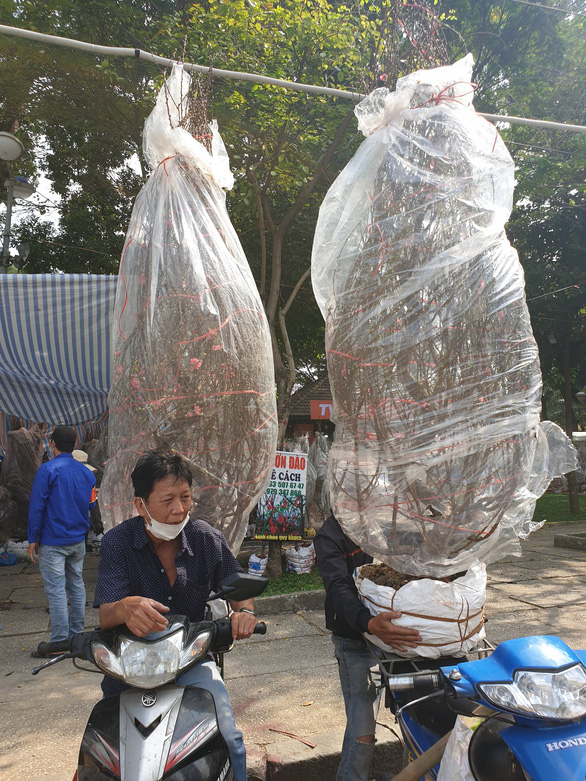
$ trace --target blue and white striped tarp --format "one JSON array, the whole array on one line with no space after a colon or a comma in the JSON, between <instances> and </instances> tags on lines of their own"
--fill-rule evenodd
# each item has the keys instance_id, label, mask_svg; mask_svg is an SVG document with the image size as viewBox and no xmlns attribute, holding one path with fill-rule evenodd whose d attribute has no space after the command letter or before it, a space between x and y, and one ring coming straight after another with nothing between
<instances>
[{"instance_id":1,"label":"blue and white striped tarp","mask_svg":"<svg viewBox=\"0 0 586 781\"><path fill-rule=\"evenodd\" d=\"M0 412L30 421L53 424L81 425L102 418L107 410L107 397L110 381L110 327L117 282L117 276L43 274L39 275L0 274Z\"/></svg>"}]
</instances>

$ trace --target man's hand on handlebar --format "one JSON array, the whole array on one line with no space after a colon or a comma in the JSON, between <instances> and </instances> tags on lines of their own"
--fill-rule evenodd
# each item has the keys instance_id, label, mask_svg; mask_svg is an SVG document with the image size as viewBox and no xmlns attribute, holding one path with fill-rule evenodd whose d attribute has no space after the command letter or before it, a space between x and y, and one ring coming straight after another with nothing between
<instances>
[{"instance_id":1,"label":"man's hand on handlebar","mask_svg":"<svg viewBox=\"0 0 586 781\"><path fill-rule=\"evenodd\" d=\"M257 623L257 618L249 613L235 612L230 616L233 639L238 640L249 638L253 633Z\"/></svg>"},{"instance_id":2,"label":"man's hand on handlebar","mask_svg":"<svg viewBox=\"0 0 586 781\"><path fill-rule=\"evenodd\" d=\"M370 619L367 628L368 633L375 635L385 643L398 651L403 652L410 648L415 648L421 640L421 637L417 631L406 627L398 626L392 623L393 619L401 617L401 612L395 611L387 611L382 612Z\"/></svg>"}]
</instances>

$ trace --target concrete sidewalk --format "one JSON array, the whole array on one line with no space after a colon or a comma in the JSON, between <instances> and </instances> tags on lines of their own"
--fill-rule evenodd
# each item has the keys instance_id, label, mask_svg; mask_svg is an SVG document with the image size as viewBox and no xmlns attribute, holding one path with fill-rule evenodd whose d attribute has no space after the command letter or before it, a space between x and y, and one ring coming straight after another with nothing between
<instances>
[{"instance_id":1,"label":"concrete sidewalk","mask_svg":"<svg viewBox=\"0 0 586 781\"><path fill-rule=\"evenodd\" d=\"M226 678L237 720L244 733L249 759L249 778L270 781L327 781L334 778L345 722L343 705L329 634L325 629L322 609L323 591L258 599L258 611L268 622L268 633L240 643L226 657ZM33 676L29 673L36 662L29 656L40 640L49 640L45 595L37 565L19 564L12 567L0 567L0 703L4 727L0 735L0 779L10 781L66 781L74 776L80 739L90 711L100 696L99 676L79 671L66 661ZM586 648L584 613L586 602L586 552L553 546L554 533L586 533L586 521L563 526L552 524L533 534L523 546L523 556L490 566L487 598L488 636L493 643L529 634L557 634L574 648ZM392 719L382 708L374 772L398 770L402 752ZM86 558L85 574L88 596L94 593L98 558L92 554ZM97 610L87 609L86 628L97 626ZM315 748L303 744L297 737L313 743Z\"/></svg>"}]
</instances>

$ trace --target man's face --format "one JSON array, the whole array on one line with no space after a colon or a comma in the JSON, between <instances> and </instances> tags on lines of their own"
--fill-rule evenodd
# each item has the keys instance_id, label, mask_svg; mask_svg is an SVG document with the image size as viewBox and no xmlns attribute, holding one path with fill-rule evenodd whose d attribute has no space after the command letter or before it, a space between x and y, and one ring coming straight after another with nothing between
<instances>
[{"instance_id":1,"label":"man's face","mask_svg":"<svg viewBox=\"0 0 586 781\"><path fill-rule=\"evenodd\" d=\"M191 489L186 480L178 479L170 475L160 480L155 482L153 489L145 503L152 518L161 523L168 524L178 524L184 520L191 506ZM139 515L148 520L148 516L146 512L141 498L135 498L134 502Z\"/></svg>"}]
</instances>

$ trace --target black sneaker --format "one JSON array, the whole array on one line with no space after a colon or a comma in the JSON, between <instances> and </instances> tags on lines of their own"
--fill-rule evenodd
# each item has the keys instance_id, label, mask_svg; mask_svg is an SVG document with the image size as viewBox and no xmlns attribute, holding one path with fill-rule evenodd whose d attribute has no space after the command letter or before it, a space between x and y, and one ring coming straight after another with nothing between
<instances>
[{"instance_id":1,"label":"black sneaker","mask_svg":"<svg viewBox=\"0 0 586 781\"><path fill-rule=\"evenodd\" d=\"M38 645L37 650L30 654L35 658L44 658L70 652L70 640L64 640L62 641L42 642Z\"/></svg>"}]
</instances>

